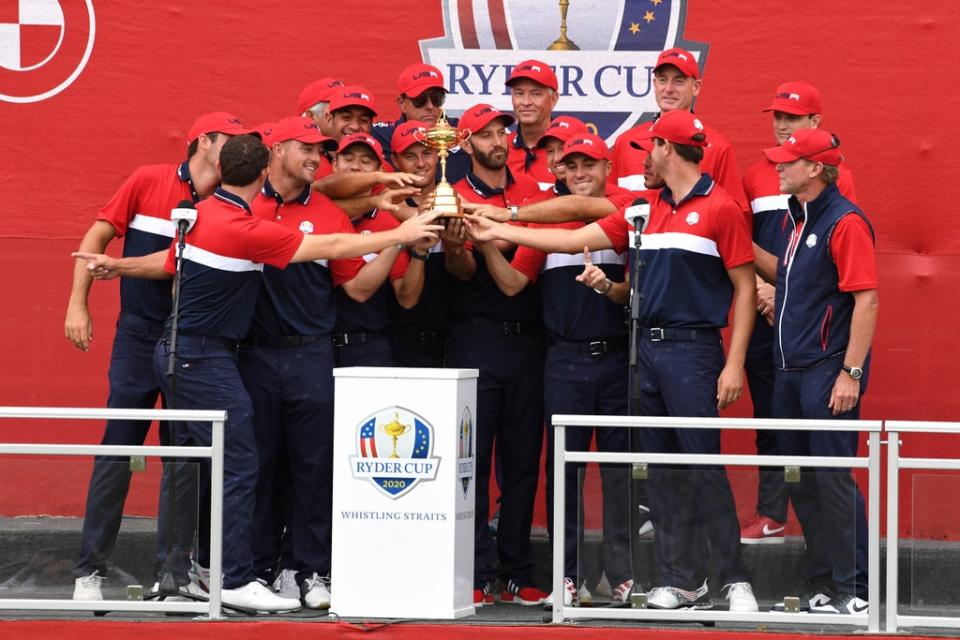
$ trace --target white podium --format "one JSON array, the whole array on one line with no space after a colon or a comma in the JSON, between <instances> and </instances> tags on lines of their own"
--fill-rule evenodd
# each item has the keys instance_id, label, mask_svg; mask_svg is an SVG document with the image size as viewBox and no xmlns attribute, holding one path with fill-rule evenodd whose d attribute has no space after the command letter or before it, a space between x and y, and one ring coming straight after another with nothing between
<instances>
[{"instance_id":1,"label":"white podium","mask_svg":"<svg viewBox=\"0 0 960 640\"><path fill-rule=\"evenodd\" d=\"M435 369L352 367L335 369L335 429L334 436L331 611L342 617L455 619L473 614L476 389L477 369Z\"/></svg>"}]
</instances>

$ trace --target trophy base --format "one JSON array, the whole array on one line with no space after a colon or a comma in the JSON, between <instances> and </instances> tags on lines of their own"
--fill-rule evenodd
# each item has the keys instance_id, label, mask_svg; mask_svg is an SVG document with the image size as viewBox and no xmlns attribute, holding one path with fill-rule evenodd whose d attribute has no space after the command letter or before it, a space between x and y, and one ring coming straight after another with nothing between
<instances>
[{"instance_id":1,"label":"trophy base","mask_svg":"<svg viewBox=\"0 0 960 640\"><path fill-rule=\"evenodd\" d=\"M449 183L441 182L436 187L434 191L434 199L433 210L439 212L439 218L464 218L464 213L460 203L460 199L457 193Z\"/></svg>"}]
</instances>

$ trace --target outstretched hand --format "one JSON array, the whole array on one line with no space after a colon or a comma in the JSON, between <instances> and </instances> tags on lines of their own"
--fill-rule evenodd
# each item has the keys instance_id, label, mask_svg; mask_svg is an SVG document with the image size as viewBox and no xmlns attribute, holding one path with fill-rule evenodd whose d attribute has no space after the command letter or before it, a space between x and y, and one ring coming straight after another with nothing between
<instances>
[{"instance_id":1,"label":"outstretched hand","mask_svg":"<svg viewBox=\"0 0 960 640\"><path fill-rule=\"evenodd\" d=\"M407 245L414 245L422 241L426 241L435 242L439 237L439 233L445 228L440 224L436 224L439 213L434 211L421 214L411 217L402 223L398 228L401 234L400 243Z\"/></svg>"},{"instance_id":2,"label":"outstretched hand","mask_svg":"<svg viewBox=\"0 0 960 640\"><path fill-rule=\"evenodd\" d=\"M497 239L496 228L500 223L486 217L470 214L463 217L463 222L469 238L476 242L485 242L492 241Z\"/></svg>"},{"instance_id":3,"label":"outstretched hand","mask_svg":"<svg viewBox=\"0 0 960 640\"><path fill-rule=\"evenodd\" d=\"M112 279L120 275L118 267L119 263L117 259L103 254L98 254L79 252L75 252L70 255L75 258L87 261L86 268L92 277L97 280L105 280Z\"/></svg>"}]
</instances>

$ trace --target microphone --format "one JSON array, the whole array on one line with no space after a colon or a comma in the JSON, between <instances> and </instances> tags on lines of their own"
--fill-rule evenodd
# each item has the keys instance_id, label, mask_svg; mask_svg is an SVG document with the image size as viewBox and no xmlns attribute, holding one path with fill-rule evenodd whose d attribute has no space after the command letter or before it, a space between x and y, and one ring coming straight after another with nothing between
<instances>
[{"instance_id":1,"label":"microphone","mask_svg":"<svg viewBox=\"0 0 960 640\"><path fill-rule=\"evenodd\" d=\"M178 231L181 237L185 235L192 229L196 222L197 218L197 211L194 207L193 203L189 200L182 200L171 212L170 219L176 223Z\"/></svg>"},{"instance_id":2,"label":"microphone","mask_svg":"<svg viewBox=\"0 0 960 640\"><path fill-rule=\"evenodd\" d=\"M650 207L649 203L646 199L641 197L634 200L631 206L627 207L624 211L624 217L633 224L636 234L642 233L642 231L649 221L650 213Z\"/></svg>"}]
</instances>

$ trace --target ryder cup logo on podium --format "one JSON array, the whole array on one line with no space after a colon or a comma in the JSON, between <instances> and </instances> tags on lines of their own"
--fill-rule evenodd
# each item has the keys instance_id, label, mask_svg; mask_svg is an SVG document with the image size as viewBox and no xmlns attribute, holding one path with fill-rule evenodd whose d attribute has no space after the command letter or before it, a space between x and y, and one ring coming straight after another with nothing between
<instances>
[{"instance_id":1,"label":"ryder cup logo on podium","mask_svg":"<svg viewBox=\"0 0 960 640\"><path fill-rule=\"evenodd\" d=\"M357 427L357 438L356 455L350 457L351 472L355 479L368 480L389 498L397 499L413 490L420 481L435 480L440 459L433 456L433 427L423 418L414 412L398 406L392 406L381 410L363 420Z\"/></svg>"},{"instance_id":2,"label":"ryder cup logo on podium","mask_svg":"<svg viewBox=\"0 0 960 640\"><path fill-rule=\"evenodd\" d=\"M0 100L15 103L28 103L41 101L60 93L76 80L83 70L92 53L95 37L95 16L92 0L4 0L0 5Z\"/></svg>"},{"instance_id":3,"label":"ryder cup logo on podium","mask_svg":"<svg viewBox=\"0 0 960 640\"><path fill-rule=\"evenodd\" d=\"M694 53L702 70L708 45L682 39L686 0L525 0L511 3L500 0L443 0L445 37L420 41L423 60L442 69L448 89L446 108L456 114L475 104L487 102L503 110L512 111L510 91L503 85L515 64L530 59L544 61L556 71L560 96L554 115L570 115L582 119L596 133L611 142L616 135L658 112L652 87L652 72L660 51L679 46Z\"/></svg>"},{"instance_id":4,"label":"ryder cup logo on podium","mask_svg":"<svg viewBox=\"0 0 960 640\"><path fill-rule=\"evenodd\" d=\"M457 474L462 490L465 499L468 495L469 484L474 472L473 441L473 427L472 416L469 407L464 407L463 413L460 422L458 442L458 461Z\"/></svg>"}]
</instances>

